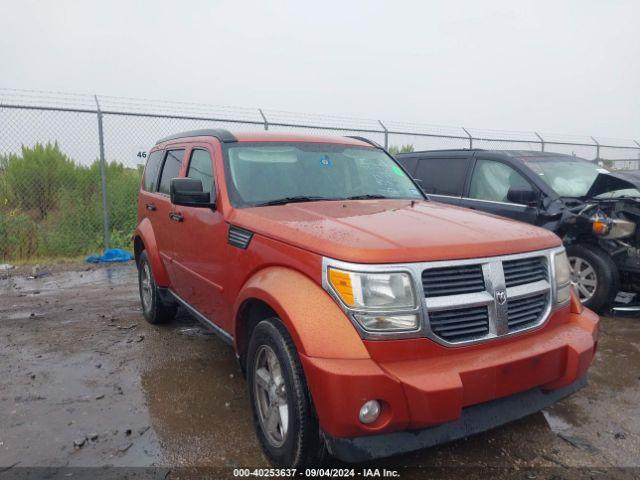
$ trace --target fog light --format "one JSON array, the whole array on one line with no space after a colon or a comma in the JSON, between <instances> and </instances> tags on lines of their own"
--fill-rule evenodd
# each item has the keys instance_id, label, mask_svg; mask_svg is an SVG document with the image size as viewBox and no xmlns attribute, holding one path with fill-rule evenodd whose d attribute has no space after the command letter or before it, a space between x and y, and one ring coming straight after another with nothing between
<instances>
[{"instance_id":1,"label":"fog light","mask_svg":"<svg viewBox=\"0 0 640 480\"><path fill-rule=\"evenodd\" d=\"M370 400L365 402L361 408L359 414L359 419L362 423L367 424L373 423L379 416L381 411L380 403L376 400Z\"/></svg>"}]
</instances>

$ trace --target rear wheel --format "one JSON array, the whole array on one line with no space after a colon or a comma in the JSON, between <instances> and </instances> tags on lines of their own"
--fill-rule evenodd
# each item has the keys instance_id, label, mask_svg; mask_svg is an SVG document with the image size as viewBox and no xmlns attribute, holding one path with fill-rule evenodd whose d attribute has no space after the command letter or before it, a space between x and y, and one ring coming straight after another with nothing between
<instances>
[{"instance_id":1,"label":"rear wheel","mask_svg":"<svg viewBox=\"0 0 640 480\"><path fill-rule=\"evenodd\" d=\"M596 246L586 244L570 245L566 248L568 258L572 271L571 280L583 304L587 307L597 311L603 309L613 301L619 290L619 274L616 266L607 252Z\"/></svg>"},{"instance_id":2,"label":"rear wheel","mask_svg":"<svg viewBox=\"0 0 640 480\"><path fill-rule=\"evenodd\" d=\"M257 435L264 452L274 466L285 468L294 468L321 464L326 456L324 442L321 438L319 428L302 368L294 344L285 328L277 317L258 322L252 333L247 354L248 388Z\"/></svg>"},{"instance_id":3,"label":"rear wheel","mask_svg":"<svg viewBox=\"0 0 640 480\"><path fill-rule=\"evenodd\" d=\"M138 278L140 298L144 317L149 323L154 324L164 323L174 318L178 307L171 305L166 305L162 302L151 268L146 251L142 251L138 263Z\"/></svg>"}]
</instances>

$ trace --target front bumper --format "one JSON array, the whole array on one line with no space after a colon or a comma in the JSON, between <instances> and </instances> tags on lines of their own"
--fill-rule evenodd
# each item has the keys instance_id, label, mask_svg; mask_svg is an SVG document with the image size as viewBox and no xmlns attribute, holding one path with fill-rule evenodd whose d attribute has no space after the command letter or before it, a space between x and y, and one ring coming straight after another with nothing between
<instances>
[{"instance_id":1,"label":"front bumper","mask_svg":"<svg viewBox=\"0 0 640 480\"><path fill-rule=\"evenodd\" d=\"M325 436L329 453L345 462L361 462L377 458L389 456L425 448L459 439L497 427L537 412L574 393L586 385L588 379L584 376L573 383L563 388L547 392L537 388L507 397L465 408L458 420L418 431L407 431L350 438L342 438Z\"/></svg>"},{"instance_id":2,"label":"front bumper","mask_svg":"<svg viewBox=\"0 0 640 480\"><path fill-rule=\"evenodd\" d=\"M367 453L374 456L388 455L454 439L495 426L536 411L568 393L585 374L594 357L597 341L598 316L586 309L580 314L573 313L567 308L554 314L543 328L522 335L474 346L454 348L440 346L427 339L365 342L372 358L360 359L328 359L300 356L321 426L338 456L345 445L366 445L364 449L355 448L361 453L344 454L346 459ZM505 419L497 422L476 421L464 428L454 425L466 425L467 412L501 399L517 403L518 393L536 391L536 400L529 401L526 408L513 410L515 416L505 413ZM382 403L382 414L373 424L365 425L358 421L358 412L363 403L375 398ZM414 440L402 445L407 436L417 436ZM423 430L449 433L414 433ZM413 431L395 436L391 432ZM385 446L388 440L394 444Z\"/></svg>"}]
</instances>

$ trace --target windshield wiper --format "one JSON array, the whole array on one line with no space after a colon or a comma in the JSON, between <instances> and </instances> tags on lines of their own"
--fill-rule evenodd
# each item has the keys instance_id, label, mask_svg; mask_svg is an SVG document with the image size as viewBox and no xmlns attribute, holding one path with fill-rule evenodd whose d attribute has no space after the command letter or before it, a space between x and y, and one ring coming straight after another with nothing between
<instances>
[{"instance_id":1,"label":"windshield wiper","mask_svg":"<svg viewBox=\"0 0 640 480\"><path fill-rule=\"evenodd\" d=\"M391 198L386 196L378 194L365 194L363 195L358 195L347 197L346 196L345 200L355 200L374 199L386 199Z\"/></svg>"},{"instance_id":2,"label":"windshield wiper","mask_svg":"<svg viewBox=\"0 0 640 480\"><path fill-rule=\"evenodd\" d=\"M282 205L290 203L299 203L316 201L320 201L333 200L333 199L327 197L315 196L291 196L260 203L253 205L255 207L267 206Z\"/></svg>"}]
</instances>

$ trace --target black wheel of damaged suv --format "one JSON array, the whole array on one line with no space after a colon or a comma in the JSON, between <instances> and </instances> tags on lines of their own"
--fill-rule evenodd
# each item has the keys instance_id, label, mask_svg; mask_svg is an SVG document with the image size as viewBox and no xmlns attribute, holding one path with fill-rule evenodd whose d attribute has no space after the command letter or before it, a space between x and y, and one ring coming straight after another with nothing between
<instances>
[{"instance_id":1,"label":"black wheel of damaged suv","mask_svg":"<svg viewBox=\"0 0 640 480\"><path fill-rule=\"evenodd\" d=\"M567 254L572 271L571 280L579 295L582 303L588 308L599 311L613 302L619 290L619 271L608 253L596 246L587 244L578 244L566 247Z\"/></svg>"},{"instance_id":2,"label":"black wheel of damaged suv","mask_svg":"<svg viewBox=\"0 0 640 480\"><path fill-rule=\"evenodd\" d=\"M164 323L174 318L178 307L171 305L165 305L162 301L154 278L152 272L146 251L142 251L138 263L138 275L139 291L144 318L151 324L159 324Z\"/></svg>"},{"instance_id":3,"label":"black wheel of damaged suv","mask_svg":"<svg viewBox=\"0 0 640 480\"><path fill-rule=\"evenodd\" d=\"M327 456L324 442L321 438L318 423L311 400L303 370L294 344L285 328L279 319L271 318L260 322L253 330L247 351L247 373L249 394L257 435L264 452L274 466L285 468L293 468L322 465Z\"/></svg>"}]
</instances>

